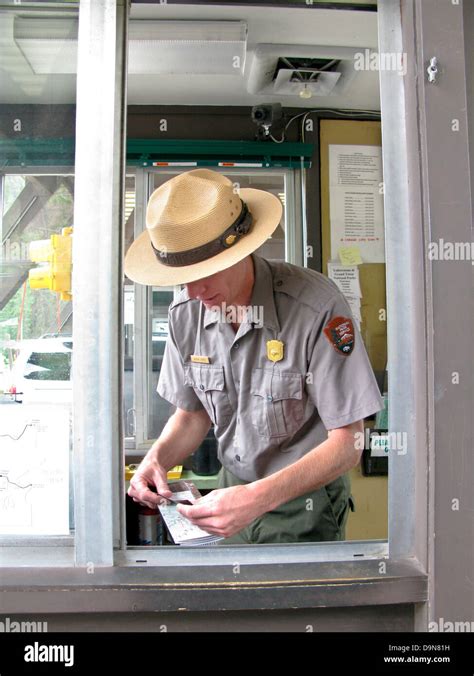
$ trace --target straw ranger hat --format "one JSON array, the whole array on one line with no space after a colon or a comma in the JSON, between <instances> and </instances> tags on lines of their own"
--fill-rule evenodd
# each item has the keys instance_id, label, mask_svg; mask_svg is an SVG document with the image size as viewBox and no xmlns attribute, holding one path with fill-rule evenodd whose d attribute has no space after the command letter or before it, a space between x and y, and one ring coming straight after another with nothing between
<instances>
[{"instance_id":1,"label":"straw ranger hat","mask_svg":"<svg viewBox=\"0 0 474 676\"><path fill-rule=\"evenodd\" d=\"M232 266L254 251L268 239L280 222L282 207L280 200L271 193L259 189L243 188L236 193L230 179L217 172L206 169L196 169L173 177L155 190L151 196L146 213L146 229L132 244L125 257L125 273L133 281L147 285L168 286L188 283L211 275Z\"/></svg>"}]
</instances>

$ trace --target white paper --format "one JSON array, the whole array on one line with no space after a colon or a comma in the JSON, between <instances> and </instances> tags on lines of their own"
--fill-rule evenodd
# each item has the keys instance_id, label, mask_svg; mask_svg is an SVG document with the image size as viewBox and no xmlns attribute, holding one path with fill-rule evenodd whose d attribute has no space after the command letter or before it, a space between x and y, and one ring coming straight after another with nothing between
<instances>
[{"instance_id":1,"label":"white paper","mask_svg":"<svg viewBox=\"0 0 474 676\"><path fill-rule=\"evenodd\" d=\"M357 299L353 304L348 298L349 302L349 305L353 319L356 324L358 329L360 330L360 325L362 321L362 319L360 309L360 303Z\"/></svg>"},{"instance_id":2,"label":"white paper","mask_svg":"<svg viewBox=\"0 0 474 676\"><path fill-rule=\"evenodd\" d=\"M355 296L360 298L362 296L361 291L359 277L359 271L358 266L345 266L330 262L328 264L328 277L335 282L342 293L346 296Z\"/></svg>"},{"instance_id":3,"label":"white paper","mask_svg":"<svg viewBox=\"0 0 474 676\"><path fill-rule=\"evenodd\" d=\"M124 296L124 324L134 324L134 293L133 289L131 290L125 289Z\"/></svg>"},{"instance_id":4,"label":"white paper","mask_svg":"<svg viewBox=\"0 0 474 676\"><path fill-rule=\"evenodd\" d=\"M70 407L59 405L10 405L2 404L0 408L0 492L0 533L15 535L60 535L69 534L69 463L70 441Z\"/></svg>"},{"instance_id":5,"label":"white paper","mask_svg":"<svg viewBox=\"0 0 474 676\"><path fill-rule=\"evenodd\" d=\"M370 453L371 457L387 457L389 453L389 434L374 434L370 439Z\"/></svg>"},{"instance_id":6,"label":"white paper","mask_svg":"<svg viewBox=\"0 0 474 676\"><path fill-rule=\"evenodd\" d=\"M169 500L177 502L181 502L188 501L194 504L195 500L195 499L191 491L189 490L185 490L183 491L179 491L174 493L169 499Z\"/></svg>"},{"instance_id":7,"label":"white paper","mask_svg":"<svg viewBox=\"0 0 474 676\"><path fill-rule=\"evenodd\" d=\"M159 509L170 534L175 544L180 545L196 546L213 545L224 538L211 534L199 528L178 512L176 504L168 504L164 505L159 505ZM169 486L174 495L168 499L174 502L187 500L194 503L202 496L193 482L182 480L170 483Z\"/></svg>"},{"instance_id":8,"label":"white paper","mask_svg":"<svg viewBox=\"0 0 474 676\"><path fill-rule=\"evenodd\" d=\"M353 319L359 330L362 319L361 312L361 301L362 295L360 286L359 271L358 266L345 266L330 261L328 264L328 277L334 281L344 296L349 305Z\"/></svg>"},{"instance_id":9,"label":"white paper","mask_svg":"<svg viewBox=\"0 0 474 676\"><path fill-rule=\"evenodd\" d=\"M345 296L351 310L353 317L360 322L362 320L361 311L361 307L360 298L355 296Z\"/></svg>"},{"instance_id":10,"label":"white paper","mask_svg":"<svg viewBox=\"0 0 474 676\"><path fill-rule=\"evenodd\" d=\"M175 544L185 544L195 546L207 544L212 544L222 539L220 536L210 534L192 523L178 512L176 505L160 505L159 510L165 521L166 525Z\"/></svg>"},{"instance_id":11,"label":"white paper","mask_svg":"<svg viewBox=\"0 0 474 676\"><path fill-rule=\"evenodd\" d=\"M331 259L337 259L339 247L358 246L364 263L385 263L384 244L383 197L381 188L383 184L381 146L341 145L330 144L329 149L329 172L331 251Z\"/></svg>"}]
</instances>

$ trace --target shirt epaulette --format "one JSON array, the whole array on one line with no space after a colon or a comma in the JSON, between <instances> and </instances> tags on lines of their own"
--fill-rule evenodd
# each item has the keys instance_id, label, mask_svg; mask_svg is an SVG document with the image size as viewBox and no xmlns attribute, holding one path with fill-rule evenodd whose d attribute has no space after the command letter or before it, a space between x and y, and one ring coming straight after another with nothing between
<instances>
[{"instance_id":1,"label":"shirt epaulette","mask_svg":"<svg viewBox=\"0 0 474 676\"><path fill-rule=\"evenodd\" d=\"M273 279L274 277L273 288L275 293L285 293L297 302L310 308L317 313L332 299L339 296L340 292L334 282L319 272L305 268L305 269L289 264L280 264L272 265Z\"/></svg>"},{"instance_id":2,"label":"shirt epaulette","mask_svg":"<svg viewBox=\"0 0 474 676\"><path fill-rule=\"evenodd\" d=\"M191 301L194 300L189 297L188 293L186 288L183 288L177 296L172 302L169 307L170 311L174 309L178 306Z\"/></svg>"}]
</instances>

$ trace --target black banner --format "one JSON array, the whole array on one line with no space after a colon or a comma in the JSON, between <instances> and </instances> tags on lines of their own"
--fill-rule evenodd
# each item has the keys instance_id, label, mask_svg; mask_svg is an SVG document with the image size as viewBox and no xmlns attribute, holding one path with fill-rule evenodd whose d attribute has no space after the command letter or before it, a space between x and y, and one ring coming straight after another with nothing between
<instances>
[{"instance_id":1,"label":"black banner","mask_svg":"<svg viewBox=\"0 0 474 676\"><path fill-rule=\"evenodd\" d=\"M165 669L185 669L227 667L231 664L253 671L259 662L266 670L273 666L291 665L295 672L303 671L310 666L312 671L330 668L333 673L353 673L360 670L368 674L451 674L472 676L474 672L474 654L472 648L472 633L316 633L308 631L287 633L267 631L262 626L262 632L247 633L230 631L219 633L197 632L103 633L0 633L0 676L16 676L20 674L71 674L110 673L110 668L117 668L119 673L141 674L152 670L158 674Z\"/></svg>"}]
</instances>

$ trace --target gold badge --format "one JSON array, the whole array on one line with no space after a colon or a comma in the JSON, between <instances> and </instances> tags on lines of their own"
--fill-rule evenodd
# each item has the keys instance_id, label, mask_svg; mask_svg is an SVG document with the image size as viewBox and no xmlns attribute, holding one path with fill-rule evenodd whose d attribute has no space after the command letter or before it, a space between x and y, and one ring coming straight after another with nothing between
<instances>
[{"instance_id":1,"label":"gold badge","mask_svg":"<svg viewBox=\"0 0 474 676\"><path fill-rule=\"evenodd\" d=\"M227 236L225 240L225 243L229 246L230 246L234 243L236 239L236 235L230 234L232 235Z\"/></svg>"},{"instance_id":2,"label":"gold badge","mask_svg":"<svg viewBox=\"0 0 474 676\"><path fill-rule=\"evenodd\" d=\"M208 356L192 355L189 357L191 358L191 362L196 363L202 363L209 364L210 360Z\"/></svg>"},{"instance_id":3,"label":"gold badge","mask_svg":"<svg viewBox=\"0 0 474 676\"><path fill-rule=\"evenodd\" d=\"M282 360L284 356L284 342L277 340L271 340L266 342L267 348L267 356L270 361L275 362Z\"/></svg>"}]
</instances>

